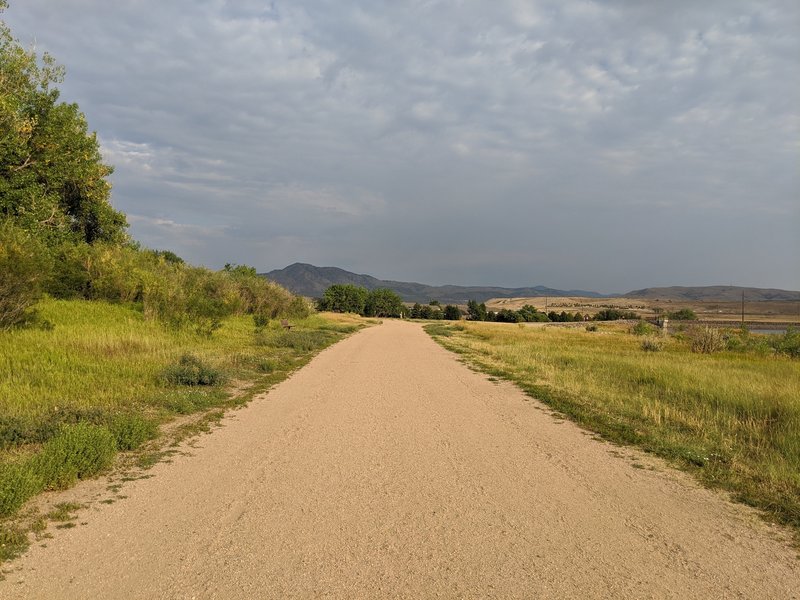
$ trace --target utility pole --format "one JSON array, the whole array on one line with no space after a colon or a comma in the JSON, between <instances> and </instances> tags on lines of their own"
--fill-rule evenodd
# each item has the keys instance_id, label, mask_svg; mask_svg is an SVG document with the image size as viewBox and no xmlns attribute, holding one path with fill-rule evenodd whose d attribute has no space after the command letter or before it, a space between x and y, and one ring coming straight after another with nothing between
<instances>
[{"instance_id":1,"label":"utility pole","mask_svg":"<svg viewBox=\"0 0 800 600\"><path fill-rule=\"evenodd\" d=\"M742 291L742 308L741 325L743 329L745 325L745 293L743 289Z\"/></svg>"}]
</instances>

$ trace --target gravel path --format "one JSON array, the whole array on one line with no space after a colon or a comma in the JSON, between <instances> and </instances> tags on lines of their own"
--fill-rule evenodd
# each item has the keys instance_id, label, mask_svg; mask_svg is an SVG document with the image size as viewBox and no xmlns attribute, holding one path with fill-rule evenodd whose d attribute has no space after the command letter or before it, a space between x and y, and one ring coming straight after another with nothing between
<instances>
[{"instance_id":1,"label":"gravel path","mask_svg":"<svg viewBox=\"0 0 800 600\"><path fill-rule=\"evenodd\" d=\"M327 350L274 390L226 418L223 427L199 439L196 449L152 470L154 477L125 484L126 499L110 505L95 504L80 516L88 524L59 532L44 547L34 546L0 585L0 598L453 598L800 598L800 562L777 530L762 523L750 509L730 503L653 459L600 442L570 423L561 421L509 384L494 383L468 369L428 338L419 325L392 321L357 334Z\"/></svg>"}]
</instances>

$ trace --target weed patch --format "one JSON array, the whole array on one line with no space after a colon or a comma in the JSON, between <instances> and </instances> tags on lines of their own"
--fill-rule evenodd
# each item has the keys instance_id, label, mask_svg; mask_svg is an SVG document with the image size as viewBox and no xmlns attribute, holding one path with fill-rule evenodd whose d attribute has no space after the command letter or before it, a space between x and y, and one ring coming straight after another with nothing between
<instances>
[{"instance_id":1,"label":"weed patch","mask_svg":"<svg viewBox=\"0 0 800 600\"><path fill-rule=\"evenodd\" d=\"M14 559L26 551L30 544L27 533L22 529L11 524L0 524L0 562Z\"/></svg>"},{"instance_id":2,"label":"weed patch","mask_svg":"<svg viewBox=\"0 0 800 600\"><path fill-rule=\"evenodd\" d=\"M82 423L65 426L60 433L46 443L41 452L32 458L32 465L37 475L41 478L45 489L64 489L75 483L78 479L90 477L103 471L111 465L117 450L115 436L105 427Z\"/></svg>"},{"instance_id":3,"label":"weed patch","mask_svg":"<svg viewBox=\"0 0 800 600\"><path fill-rule=\"evenodd\" d=\"M330 331L322 330L301 330L297 331L289 331L281 332L276 335L262 336L256 343L276 348L289 348L296 351L303 352L307 352L323 348L330 344L339 337Z\"/></svg>"},{"instance_id":4,"label":"weed patch","mask_svg":"<svg viewBox=\"0 0 800 600\"><path fill-rule=\"evenodd\" d=\"M216 385L224 381L224 377L220 371L211 367L197 357L191 354L184 354L180 359L178 363L169 367L163 372L162 379L167 383L173 385L196 386L209 386Z\"/></svg>"},{"instance_id":5,"label":"weed patch","mask_svg":"<svg viewBox=\"0 0 800 600\"><path fill-rule=\"evenodd\" d=\"M35 471L29 460L18 463L0 465L0 517L5 517L13 514L31 497L43 489L44 484L41 478Z\"/></svg>"},{"instance_id":6,"label":"weed patch","mask_svg":"<svg viewBox=\"0 0 800 600\"><path fill-rule=\"evenodd\" d=\"M158 433L158 425L155 421L145 418L138 414L132 413L118 415L112 419L109 428L115 439L117 449L121 451L129 451L137 449L145 442L156 437Z\"/></svg>"}]
</instances>

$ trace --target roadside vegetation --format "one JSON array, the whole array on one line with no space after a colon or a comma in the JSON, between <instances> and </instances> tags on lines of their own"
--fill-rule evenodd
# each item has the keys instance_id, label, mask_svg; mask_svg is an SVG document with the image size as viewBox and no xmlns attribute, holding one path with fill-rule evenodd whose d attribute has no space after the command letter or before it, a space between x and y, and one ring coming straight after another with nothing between
<instances>
[{"instance_id":1,"label":"roadside vegetation","mask_svg":"<svg viewBox=\"0 0 800 600\"><path fill-rule=\"evenodd\" d=\"M583 327L512 327L500 324L463 322L454 325L432 324L425 328L444 347L460 354L475 368L516 383L528 394L611 442L633 445L664 458L695 474L704 484L729 491L738 500L763 510L769 517L800 530L800 332L790 331L783 335L753 335L745 331L732 330L708 332L709 328L686 329L675 336L656 335L647 325L608 323Z\"/></svg>"},{"instance_id":2,"label":"roadside vegetation","mask_svg":"<svg viewBox=\"0 0 800 600\"><path fill-rule=\"evenodd\" d=\"M358 319L315 314L291 319L292 329L287 331L278 319L257 330L250 315L230 316L211 337L189 328L175 328L147 319L138 305L98 301L46 299L37 305L40 317L53 325L49 328L33 327L15 328L0 334L0 363L4 372L0 382L0 560L24 549L26 537L17 530L13 517L30 498L42 491L64 489L79 480L110 470L118 453L138 450L145 461L156 462L161 441L156 439L161 429L177 418L221 418L222 410L243 404L256 393L281 380L323 348L364 326ZM20 542L4 548L4 537Z\"/></svg>"},{"instance_id":3,"label":"roadside vegetation","mask_svg":"<svg viewBox=\"0 0 800 600\"><path fill-rule=\"evenodd\" d=\"M189 265L172 251L146 249L128 235L126 216L111 205L110 166L103 163L98 142L77 105L60 101L57 87L65 72L52 58L22 47L0 20L0 562L25 548L30 531L39 536L46 526L45 516L18 517L28 500L43 491L64 489L83 479L108 471L118 463L118 452L141 451L140 467L159 461L162 429L177 417L198 416L182 426L181 435L199 431L197 424L219 419L224 408L240 405L310 359L313 354L364 325L349 317L322 318L308 301L259 276L252 266L229 264L219 271ZM7 3L0 0L0 16Z\"/></svg>"}]
</instances>

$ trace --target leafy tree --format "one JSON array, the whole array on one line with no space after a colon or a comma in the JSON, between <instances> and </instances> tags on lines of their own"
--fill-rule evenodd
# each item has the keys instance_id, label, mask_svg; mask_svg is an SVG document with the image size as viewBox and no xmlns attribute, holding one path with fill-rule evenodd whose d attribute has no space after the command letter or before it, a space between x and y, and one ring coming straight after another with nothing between
<instances>
[{"instance_id":1,"label":"leafy tree","mask_svg":"<svg viewBox=\"0 0 800 600\"><path fill-rule=\"evenodd\" d=\"M320 309L335 312L348 312L360 314L364 315L367 300L368 292L365 288L349 284L335 284L326 289L318 304Z\"/></svg>"},{"instance_id":2,"label":"leafy tree","mask_svg":"<svg viewBox=\"0 0 800 600\"><path fill-rule=\"evenodd\" d=\"M23 228L46 240L49 245L68 239L74 240L119 242L125 239L126 220L123 214L113 209L109 202L111 186L107 179L113 170L103 163L95 133L89 133L85 118L76 105L58 102L59 93L55 86L63 80L63 69L46 53L40 60L34 52L26 50L15 40L6 24L0 20L0 217L10 218ZM0 0L0 13L6 8L6 0Z\"/></svg>"},{"instance_id":3,"label":"leafy tree","mask_svg":"<svg viewBox=\"0 0 800 600\"><path fill-rule=\"evenodd\" d=\"M365 316L380 317L400 317L404 311L405 307L400 296L393 291L385 288L379 288L368 292L363 313Z\"/></svg>"},{"instance_id":4,"label":"leafy tree","mask_svg":"<svg viewBox=\"0 0 800 600\"><path fill-rule=\"evenodd\" d=\"M693 310L687 308L683 308L669 313L669 318L676 320L696 320L697 316Z\"/></svg>"},{"instance_id":5,"label":"leafy tree","mask_svg":"<svg viewBox=\"0 0 800 600\"><path fill-rule=\"evenodd\" d=\"M418 319L422 318L421 314L422 310L422 306L418 303L415 303L412 307L410 313L410 317L414 319Z\"/></svg>"},{"instance_id":6,"label":"leafy tree","mask_svg":"<svg viewBox=\"0 0 800 600\"><path fill-rule=\"evenodd\" d=\"M516 323L521 322L525 319L516 311L508 309L501 309L496 315L495 320L499 322Z\"/></svg>"},{"instance_id":7,"label":"leafy tree","mask_svg":"<svg viewBox=\"0 0 800 600\"><path fill-rule=\"evenodd\" d=\"M483 321L487 320L488 315L485 303L478 304L476 300L469 300L468 303L467 313L467 317L471 320L479 321Z\"/></svg>"},{"instance_id":8,"label":"leafy tree","mask_svg":"<svg viewBox=\"0 0 800 600\"><path fill-rule=\"evenodd\" d=\"M445 307L443 316L445 320L460 320L462 316L462 312L457 306L451 305L446 305Z\"/></svg>"}]
</instances>

